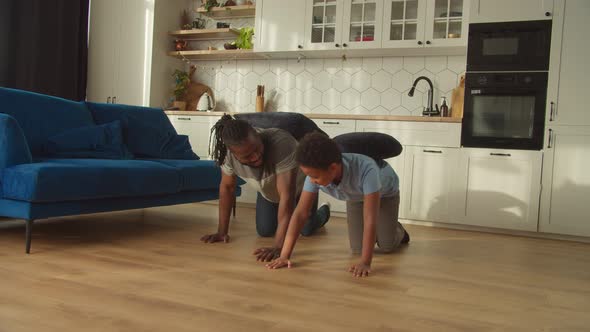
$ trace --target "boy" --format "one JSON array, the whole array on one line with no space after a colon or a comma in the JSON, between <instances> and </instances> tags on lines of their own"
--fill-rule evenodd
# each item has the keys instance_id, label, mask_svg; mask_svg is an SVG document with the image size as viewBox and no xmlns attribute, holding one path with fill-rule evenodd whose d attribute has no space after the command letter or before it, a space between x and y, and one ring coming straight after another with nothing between
<instances>
[{"instance_id":1,"label":"boy","mask_svg":"<svg viewBox=\"0 0 590 332\"><path fill-rule=\"evenodd\" d=\"M280 257L266 265L272 269L291 266L290 258L300 230L308 216L310 206L316 198L320 189L326 193L338 199L347 201L347 218L350 244L353 254L361 254L360 262L351 266L349 270L355 277L364 277L369 275L375 242L385 252L392 252L402 244L409 243L410 237L398 220L399 196L399 180L393 169L387 164L380 168L371 157L358 154L342 153L336 143L324 134L318 133L310 133L303 138L296 151L296 159L302 171L307 175L300 200L291 218L286 238L284 242Z\"/></svg>"}]
</instances>

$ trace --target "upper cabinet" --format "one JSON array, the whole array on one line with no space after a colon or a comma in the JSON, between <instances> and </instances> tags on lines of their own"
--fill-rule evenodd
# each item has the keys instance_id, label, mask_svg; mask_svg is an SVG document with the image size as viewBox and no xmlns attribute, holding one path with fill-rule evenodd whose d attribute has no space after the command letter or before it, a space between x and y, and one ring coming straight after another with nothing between
<instances>
[{"instance_id":1,"label":"upper cabinet","mask_svg":"<svg viewBox=\"0 0 590 332\"><path fill-rule=\"evenodd\" d=\"M344 0L343 20L342 43L342 48L380 48L382 43L383 7L384 0Z\"/></svg>"},{"instance_id":2,"label":"upper cabinet","mask_svg":"<svg viewBox=\"0 0 590 332\"><path fill-rule=\"evenodd\" d=\"M553 15L554 0L471 0L471 13L469 23L476 23L499 22L536 20L551 19Z\"/></svg>"},{"instance_id":3,"label":"upper cabinet","mask_svg":"<svg viewBox=\"0 0 590 332\"><path fill-rule=\"evenodd\" d=\"M305 16L306 8L306 1L280 0L257 0L256 21L256 26L257 32L255 38L255 47L256 51L266 52L285 51L295 51L303 48L304 40L305 24L301 19L297 19Z\"/></svg>"},{"instance_id":4,"label":"upper cabinet","mask_svg":"<svg viewBox=\"0 0 590 332\"><path fill-rule=\"evenodd\" d=\"M416 49L444 47L461 52L457 47L466 47L467 35L467 20L469 9L469 0L302 0L298 1L282 0L260 0L257 2L255 51L262 52L308 51L321 50L341 51L365 49L372 50L368 52L354 51L345 53L352 56L375 55L375 50L386 49ZM340 52L324 52L325 56L333 55L338 56ZM298 17L305 17L302 22Z\"/></svg>"},{"instance_id":5,"label":"upper cabinet","mask_svg":"<svg viewBox=\"0 0 590 332\"><path fill-rule=\"evenodd\" d=\"M468 28L466 19L469 13L468 0L386 0L384 6L383 47L433 47L456 46L466 46Z\"/></svg>"},{"instance_id":6,"label":"upper cabinet","mask_svg":"<svg viewBox=\"0 0 590 332\"><path fill-rule=\"evenodd\" d=\"M305 30L305 50L315 50L336 49L341 47L342 43L343 11L345 0L307 0L304 32Z\"/></svg>"},{"instance_id":7,"label":"upper cabinet","mask_svg":"<svg viewBox=\"0 0 590 332\"><path fill-rule=\"evenodd\" d=\"M588 78L590 74L590 64L588 60L590 56L590 47L581 31L588 31L588 17L590 13L590 1L584 0L567 0L564 7L562 2L556 2L555 20L553 21L548 93L547 114L546 118L549 126L560 125L590 125L590 113L585 109Z\"/></svg>"}]
</instances>

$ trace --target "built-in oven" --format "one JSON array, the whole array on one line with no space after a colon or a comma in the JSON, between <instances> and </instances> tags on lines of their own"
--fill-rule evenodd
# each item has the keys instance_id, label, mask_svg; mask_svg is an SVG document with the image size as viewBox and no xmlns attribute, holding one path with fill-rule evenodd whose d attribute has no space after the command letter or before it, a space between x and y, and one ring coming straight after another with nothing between
<instances>
[{"instance_id":1,"label":"built-in oven","mask_svg":"<svg viewBox=\"0 0 590 332\"><path fill-rule=\"evenodd\" d=\"M471 73L467 72L465 82L465 95L464 116L462 122L462 146L469 147L538 150L542 149L548 74L544 72L489 72Z\"/></svg>"},{"instance_id":2,"label":"built-in oven","mask_svg":"<svg viewBox=\"0 0 590 332\"><path fill-rule=\"evenodd\" d=\"M551 20L538 21L510 22L470 24L469 29L467 63L467 72L478 71L548 71L551 37Z\"/></svg>"}]
</instances>

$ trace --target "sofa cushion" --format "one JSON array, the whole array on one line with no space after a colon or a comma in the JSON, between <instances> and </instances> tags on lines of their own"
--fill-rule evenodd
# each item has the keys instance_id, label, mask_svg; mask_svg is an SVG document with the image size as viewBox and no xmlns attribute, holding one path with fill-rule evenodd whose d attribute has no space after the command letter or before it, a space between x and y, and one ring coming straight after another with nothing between
<instances>
[{"instance_id":1,"label":"sofa cushion","mask_svg":"<svg viewBox=\"0 0 590 332\"><path fill-rule=\"evenodd\" d=\"M136 160L78 159L46 159L40 162L14 166L2 170L2 192L3 198L33 202L49 202L81 200L114 197L146 196L153 195L175 193L180 191L180 172L175 168L156 162Z\"/></svg>"},{"instance_id":2,"label":"sofa cushion","mask_svg":"<svg viewBox=\"0 0 590 332\"><path fill-rule=\"evenodd\" d=\"M189 139L188 135L177 135L169 140L162 151L160 158L167 159L193 160L199 160L200 158L192 149Z\"/></svg>"},{"instance_id":3,"label":"sofa cushion","mask_svg":"<svg viewBox=\"0 0 590 332\"><path fill-rule=\"evenodd\" d=\"M389 135L376 132L356 132L354 133L348 133L337 136L333 139L339 146L342 152L347 153L356 153L366 155L376 160L382 160L398 156L402 151L402 146L396 139Z\"/></svg>"},{"instance_id":4,"label":"sofa cushion","mask_svg":"<svg viewBox=\"0 0 590 332\"><path fill-rule=\"evenodd\" d=\"M29 163L33 160L25 137L20 127L15 119L9 115L0 113L0 169L20 164Z\"/></svg>"},{"instance_id":5,"label":"sofa cushion","mask_svg":"<svg viewBox=\"0 0 590 332\"><path fill-rule=\"evenodd\" d=\"M76 102L60 98L19 90L4 88L0 88L0 103L1 107L0 112L10 115L16 119L23 131L27 139L30 150L33 156L37 156L42 153L43 145L48 138L57 134L74 128L93 125L94 123L91 113L83 102Z\"/></svg>"},{"instance_id":6,"label":"sofa cushion","mask_svg":"<svg viewBox=\"0 0 590 332\"><path fill-rule=\"evenodd\" d=\"M44 147L44 154L53 158L91 158L114 159L131 159L133 156L126 147L123 140L121 123L118 120L113 122L101 125L88 126L72 129L49 138Z\"/></svg>"},{"instance_id":7,"label":"sofa cushion","mask_svg":"<svg viewBox=\"0 0 590 332\"><path fill-rule=\"evenodd\" d=\"M219 186L221 178L220 168L216 166L214 161L210 160L182 160L160 159L149 159L149 161L161 163L167 166L172 167L178 170L180 175L181 191L189 191L205 189L217 189Z\"/></svg>"},{"instance_id":8,"label":"sofa cushion","mask_svg":"<svg viewBox=\"0 0 590 332\"><path fill-rule=\"evenodd\" d=\"M172 141L177 137L177 132L162 109L115 104L87 103L97 124L103 124L118 120L122 122L124 130L124 139L130 151L137 157L154 158L163 158L182 159L182 154L177 155L170 149L174 147Z\"/></svg>"}]
</instances>

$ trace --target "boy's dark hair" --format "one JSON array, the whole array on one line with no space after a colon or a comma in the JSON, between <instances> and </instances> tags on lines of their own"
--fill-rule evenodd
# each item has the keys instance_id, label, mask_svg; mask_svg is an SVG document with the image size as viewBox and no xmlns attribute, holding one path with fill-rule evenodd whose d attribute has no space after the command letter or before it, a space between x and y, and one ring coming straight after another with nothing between
<instances>
[{"instance_id":1,"label":"boy's dark hair","mask_svg":"<svg viewBox=\"0 0 590 332\"><path fill-rule=\"evenodd\" d=\"M342 163L342 154L338 145L324 133L317 132L313 132L304 136L304 137L300 142L296 151L296 160L300 165L318 169L326 169L333 163Z\"/></svg>"},{"instance_id":2,"label":"boy's dark hair","mask_svg":"<svg viewBox=\"0 0 590 332\"><path fill-rule=\"evenodd\" d=\"M255 129L247 122L243 120L234 119L231 115L224 114L212 128L209 141L209 154L211 155L212 159L216 161L217 165L222 165L225 160L227 153L227 147L238 145L245 141L251 133L256 133Z\"/></svg>"}]
</instances>

